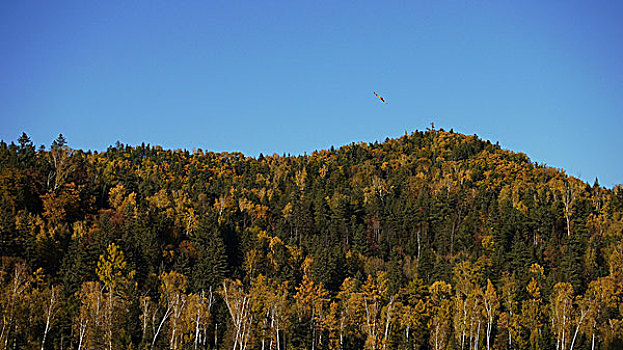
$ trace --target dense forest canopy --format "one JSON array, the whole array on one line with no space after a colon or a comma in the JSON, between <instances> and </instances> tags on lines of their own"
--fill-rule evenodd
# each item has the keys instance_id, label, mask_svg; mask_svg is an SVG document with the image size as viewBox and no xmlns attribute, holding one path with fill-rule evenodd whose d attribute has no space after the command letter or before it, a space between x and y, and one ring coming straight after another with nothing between
<instances>
[{"instance_id":1,"label":"dense forest canopy","mask_svg":"<svg viewBox=\"0 0 623 350\"><path fill-rule=\"evenodd\" d=\"M0 142L0 349L437 349L623 349L623 186L609 189L565 175L561 170L534 163L524 154L511 152L478 137L432 129L377 143L355 143L302 156L246 156L239 153L169 150L149 145L129 146L118 143L103 153L71 149L61 134L50 146L37 148L25 133L14 143Z\"/></svg>"}]
</instances>

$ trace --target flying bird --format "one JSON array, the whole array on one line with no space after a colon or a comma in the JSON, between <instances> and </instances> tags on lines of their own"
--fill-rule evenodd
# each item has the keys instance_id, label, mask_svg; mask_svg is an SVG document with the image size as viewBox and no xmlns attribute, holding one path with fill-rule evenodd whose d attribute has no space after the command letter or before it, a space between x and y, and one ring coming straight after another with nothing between
<instances>
[{"instance_id":1,"label":"flying bird","mask_svg":"<svg viewBox=\"0 0 623 350\"><path fill-rule=\"evenodd\" d=\"M375 92L374 91L374 95L380 100L384 103L387 103L383 97L379 95Z\"/></svg>"}]
</instances>

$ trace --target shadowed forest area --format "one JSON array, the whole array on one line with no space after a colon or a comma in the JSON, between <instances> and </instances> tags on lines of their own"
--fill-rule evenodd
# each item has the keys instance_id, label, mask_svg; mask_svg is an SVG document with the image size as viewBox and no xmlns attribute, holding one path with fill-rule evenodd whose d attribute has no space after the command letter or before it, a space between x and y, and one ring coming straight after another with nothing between
<instances>
[{"instance_id":1,"label":"shadowed forest area","mask_svg":"<svg viewBox=\"0 0 623 350\"><path fill-rule=\"evenodd\" d=\"M34 145L25 133L15 142L0 144L0 349L375 349L489 350L494 349L623 349L623 186L609 189L568 176L561 170L533 163L526 155L505 150L478 137L430 129L375 143L355 143L302 156L280 155L249 157L242 154L162 149L158 146L116 144L103 153L70 148L62 135L48 147Z\"/></svg>"}]
</instances>

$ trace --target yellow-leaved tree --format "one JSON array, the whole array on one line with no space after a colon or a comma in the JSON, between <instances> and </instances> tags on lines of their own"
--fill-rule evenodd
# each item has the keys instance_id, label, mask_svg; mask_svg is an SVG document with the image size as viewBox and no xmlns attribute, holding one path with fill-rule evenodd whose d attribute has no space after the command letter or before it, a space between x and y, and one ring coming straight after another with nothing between
<instances>
[{"instance_id":1,"label":"yellow-leaved tree","mask_svg":"<svg viewBox=\"0 0 623 350\"><path fill-rule=\"evenodd\" d=\"M572 327L572 317L573 309L574 291L572 285L566 282L559 282L554 285L553 292L550 297L550 310L552 330L556 337L556 348L559 349L565 350L572 340L570 335Z\"/></svg>"},{"instance_id":2,"label":"yellow-leaved tree","mask_svg":"<svg viewBox=\"0 0 623 350\"><path fill-rule=\"evenodd\" d=\"M544 323L544 307L541 293L538 281L542 280L543 272L543 268L537 264L533 264L530 268L530 271L533 275L526 288L528 297L522 304L522 318L523 324L530 332L529 339L530 349L535 350L541 350L541 334Z\"/></svg>"},{"instance_id":3,"label":"yellow-leaved tree","mask_svg":"<svg viewBox=\"0 0 623 350\"><path fill-rule=\"evenodd\" d=\"M128 334L124 334L124 329L123 325L127 318L128 310L132 288L135 287L133 282L135 271L129 269L122 250L115 244L111 243L108 247L105 255L101 255L98 262L96 272L100 280L104 285L105 293L104 297L106 301L106 312L104 320L104 331L107 345L109 350L116 349L120 347Z\"/></svg>"},{"instance_id":4,"label":"yellow-leaved tree","mask_svg":"<svg viewBox=\"0 0 623 350\"><path fill-rule=\"evenodd\" d=\"M322 341L321 334L323 313L325 312L325 306L328 301L328 293L324 288L322 283L316 284L305 274L300 285L296 288L297 292L294 298L299 319L303 320L309 324L312 337L311 348L313 350L316 348L316 344Z\"/></svg>"},{"instance_id":5,"label":"yellow-leaved tree","mask_svg":"<svg viewBox=\"0 0 623 350\"><path fill-rule=\"evenodd\" d=\"M427 310L430 316L428 326L430 334L429 343L433 350L441 350L446 348L450 340L452 324L452 309L453 304L451 296L452 288L449 284L443 281L435 281L429 288L429 297L427 301Z\"/></svg>"},{"instance_id":6,"label":"yellow-leaved tree","mask_svg":"<svg viewBox=\"0 0 623 350\"><path fill-rule=\"evenodd\" d=\"M485 319L487 325L486 330L486 338L487 350L490 350L491 338L493 331L494 321L496 316L497 316L500 305L499 297L491 281L487 278L487 286L483 296L483 311Z\"/></svg>"}]
</instances>

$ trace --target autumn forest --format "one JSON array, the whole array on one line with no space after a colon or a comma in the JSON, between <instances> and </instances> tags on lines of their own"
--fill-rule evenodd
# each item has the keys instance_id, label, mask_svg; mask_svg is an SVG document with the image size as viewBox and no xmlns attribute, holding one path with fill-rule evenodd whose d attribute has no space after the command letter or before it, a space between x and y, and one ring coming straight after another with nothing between
<instances>
[{"instance_id":1,"label":"autumn forest","mask_svg":"<svg viewBox=\"0 0 623 350\"><path fill-rule=\"evenodd\" d=\"M540 350L623 349L623 185L604 189L597 180L590 184L473 135L430 129L375 143L356 143L302 155L258 155L165 149L151 145L128 146L118 142L103 152L73 149L61 134L50 146L36 146L25 133L16 140L0 142L0 349L176 349L291 350L357 349L462 350L521 349Z\"/></svg>"}]
</instances>

